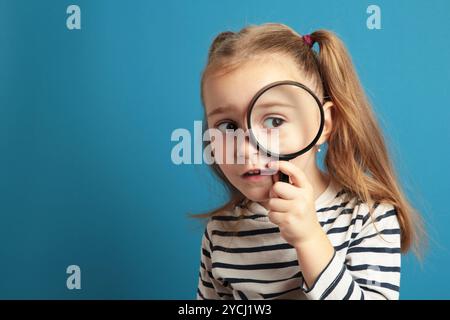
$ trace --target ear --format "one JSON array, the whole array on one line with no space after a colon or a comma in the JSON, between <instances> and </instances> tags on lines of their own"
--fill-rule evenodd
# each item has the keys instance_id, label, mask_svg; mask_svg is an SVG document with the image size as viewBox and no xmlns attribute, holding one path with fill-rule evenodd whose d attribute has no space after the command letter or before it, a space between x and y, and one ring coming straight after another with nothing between
<instances>
[{"instance_id":1,"label":"ear","mask_svg":"<svg viewBox=\"0 0 450 320\"><path fill-rule=\"evenodd\" d=\"M319 145L324 143L327 142L333 128L333 118L335 113L334 110L335 107L332 101L328 101L323 105L324 115L324 127L321 136L318 141L317 144Z\"/></svg>"}]
</instances>

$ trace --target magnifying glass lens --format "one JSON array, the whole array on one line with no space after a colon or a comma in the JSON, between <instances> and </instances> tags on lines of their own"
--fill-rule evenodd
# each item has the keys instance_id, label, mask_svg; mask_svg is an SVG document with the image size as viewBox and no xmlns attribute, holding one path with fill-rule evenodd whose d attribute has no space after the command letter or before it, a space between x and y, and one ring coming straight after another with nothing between
<instances>
[{"instance_id":1,"label":"magnifying glass lens","mask_svg":"<svg viewBox=\"0 0 450 320\"><path fill-rule=\"evenodd\" d=\"M252 107L249 120L252 133L258 144L273 155L288 155L293 154L311 147L321 130L321 107L315 97L304 88L290 84L281 84L268 89L257 98Z\"/></svg>"}]
</instances>

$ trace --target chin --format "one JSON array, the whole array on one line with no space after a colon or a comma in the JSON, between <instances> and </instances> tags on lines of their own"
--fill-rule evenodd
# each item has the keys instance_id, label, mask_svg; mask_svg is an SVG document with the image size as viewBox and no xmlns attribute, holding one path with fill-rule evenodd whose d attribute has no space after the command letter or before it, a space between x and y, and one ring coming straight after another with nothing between
<instances>
[{"instance_id":1,"label":"chin","mask_svg":"<svg viewBox=\"0 0 450 320\"><path fill-rule=\"evenodd\" d=\"M260 188L262 189L245 190L241 190L241 193L248 199L252 201L258 202L265 201L269 199L269 190L268 190L265 188Z\"/></svg>"}]
</instances>

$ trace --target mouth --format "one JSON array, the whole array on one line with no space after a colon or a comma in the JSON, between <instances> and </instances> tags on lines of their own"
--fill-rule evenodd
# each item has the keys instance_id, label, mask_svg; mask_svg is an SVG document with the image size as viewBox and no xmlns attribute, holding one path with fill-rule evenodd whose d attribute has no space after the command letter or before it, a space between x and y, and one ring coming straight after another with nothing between
<instances>
[{"instance_id":1,"label":"mouth","mask_svg":"<svg viewBox=\"0 0 450 320\"><path fill-rule=\"evenodd\" d=\"M249 178L254 177L267 176L274 175L277 171L273 169L266 168L262 168L260 169L256 168L247 171L244 173L242 175L243 178Z\"/></svg>"}]
</instances>

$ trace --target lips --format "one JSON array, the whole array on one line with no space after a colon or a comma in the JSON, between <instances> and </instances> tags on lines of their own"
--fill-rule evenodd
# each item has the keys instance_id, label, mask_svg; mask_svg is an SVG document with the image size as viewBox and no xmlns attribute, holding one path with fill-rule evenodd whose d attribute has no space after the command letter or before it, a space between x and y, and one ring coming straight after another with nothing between
<instances>
[{"instance_id":1,"label":"lips","mask_svg":"<svg viewBox=\"0 0 450 320\"><path fill-rule=\"evenodd\" d=\"M249 170L248 170L244 173L241 175L244 177L261 176L272 175L276 173L277 171L273 169L265 168L254 168Z\"/></svg>"}]
</instances>

